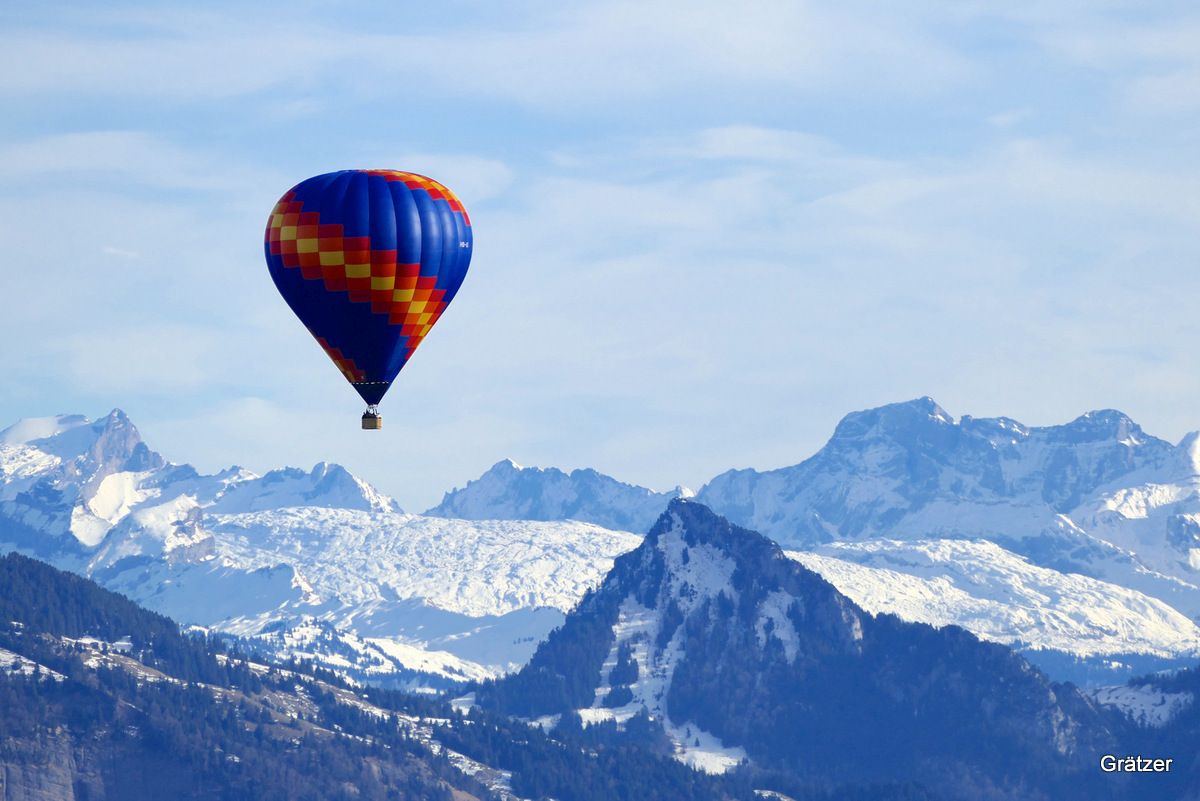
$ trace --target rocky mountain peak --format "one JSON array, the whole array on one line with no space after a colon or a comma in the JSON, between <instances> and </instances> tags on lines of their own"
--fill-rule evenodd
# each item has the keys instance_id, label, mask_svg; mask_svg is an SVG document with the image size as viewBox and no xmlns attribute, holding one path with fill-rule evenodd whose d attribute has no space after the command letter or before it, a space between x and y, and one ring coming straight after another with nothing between
<instances>
[{"instance_id":1,"label":"rocky mountain peak","mask_svg":"<svg viewBox=\"0 0 1200 801\"><path fill-rule=\"evenodd\" d=\"M670 501L667 508L647 534L642 547L662 549L670 539L676 539L689 547L708 546L739 563L754 563L754 569L760 569L770 560L781 559L790 563L776 543L760 534L735 525L703 504L692 499L677 498Z\"/></svg>"},{"instance_id":2,"label":"rocky mountain peak","mask_svg":"<svg viewBox=\"0 0 1200 801\"><path fill-rule=\"evenodd\" d=\"M60 415L53 417L22 420L0 433L0 444L31 447L62 460L73 475L87 479L101 480L114 472L152 470L164 465L165 461L144 443L136 426L122 410L114 409L107 415L94 421L82 415Z\"/></svg>"},{"instance_id":3,"label":"rocky mountain peak","mask_svg":"<svg viewBox=\"0 0 1200 801\"><path fill-rule=\"evenodd\" d=\"M1085 413L1069 423L1055 428L1063 440L1075 444L1088 442L1111 441L1130 447L1135 447L1147 444L1153 438L1146 435L1142 428L1124 413L1113 409L1104 409Z\"/></svg>"},{"instance_id":4,"label":"rocky mountain peak","mask_svg":"<svg viewBox=\"0 0 1200 801\"><path fill-rule=\"evenodd\" d=\"M638 532L645 531L661 513L670 499L680 492L655 492L647 488L621 482L591 468L576 469L568 473L554 467L542 468L521 466L509 459L504 459L492 466L478 478L467 482L466 486L447 492L441 503L424 513L431 516L478 520L490 519L571 520L593 523L610 529Z\"/></svg>"},{"instance_id":5,"label":"rocky mountain peak","mask_svg":"<svg viewBox=\"0 0 1200 801\"><path fill-rule=\"evenodd\" d=\"M98 471L107 474L120 471L141 471L157 469L165 464L163 458L144 443L137 428L122 410L115 409L91 426L96 438L88 452L89 461L95 465Z\"/></svg>"},{"instance_id":6,"label":"rocky mountain peak","mask_svg":"<svg viewBox=\"0 0 1200 801\"><path fill-rule=\"evenodd\" d=\"M830 444L847 441L860 441L867 438L886 437L910 439L916 436L933 434L954 426L954 419L930 397L925 396L908 401L890 404L845 415L836 427Z\"/></svg>"}]
</instances>

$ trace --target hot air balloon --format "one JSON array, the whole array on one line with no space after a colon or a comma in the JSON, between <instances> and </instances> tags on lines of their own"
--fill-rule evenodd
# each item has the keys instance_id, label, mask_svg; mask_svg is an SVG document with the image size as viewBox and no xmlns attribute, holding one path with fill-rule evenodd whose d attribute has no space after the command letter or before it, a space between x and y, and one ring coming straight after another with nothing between
<instances>
[{"instance_id":1,"label":"hot air balloon","mask_svg":"<svg viewBox=\"0 0 1200 801\"><path fill-rule=\"evenodd\" d=\"M441 183L414 173L386 170L345 170L311 177L286 192L271 212L266 231L265 253L270 275L283 298L369 407L361 418L364 430L382 427L378 404L408 360L458 292L468 269L472 248L472 227L466 211L455 195Z\"/></svg>"}]
</instances>

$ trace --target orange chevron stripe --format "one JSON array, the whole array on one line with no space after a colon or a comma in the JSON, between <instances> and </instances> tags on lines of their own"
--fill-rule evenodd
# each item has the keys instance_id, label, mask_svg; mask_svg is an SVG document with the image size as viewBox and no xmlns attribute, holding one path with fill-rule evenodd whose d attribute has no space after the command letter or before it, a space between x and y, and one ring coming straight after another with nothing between
<instances>
[{"instance_id":1,"label":"orange chevron stripe","mask_svg":"<svg viewBox=\"0 0 1200 801\"><path fill-rule=\"evenodd\" d=\"M314 334L314 338L348 380L352 382L366 381L366 375L364 371L358 368L352 359L344 355L338 348L330 346L325 339Z\"/></svg>"}]
</instances>

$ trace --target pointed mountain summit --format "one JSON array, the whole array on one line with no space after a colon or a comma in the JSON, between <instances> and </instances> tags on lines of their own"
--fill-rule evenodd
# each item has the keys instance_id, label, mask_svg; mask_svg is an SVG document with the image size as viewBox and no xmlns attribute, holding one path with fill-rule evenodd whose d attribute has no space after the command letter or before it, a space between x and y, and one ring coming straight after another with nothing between
<instances>
[{"instance_id":1,"label":"pointed mountain summit","mask_svg":"<svg viewBox=\"0 0 1200 801\"><path fill-rule=\"evenodd\" d=\"M116 409L95 422L80 414L22 420L0 432L0 541L12 542L46 557L56 550L94 549L122 522L122 539L127 541L132 532L142 532L162 541L182 526L195 529L194 512L227 513L309 506L400 513L398 504L339 465L319 463L310 472L286 467L260 477L236 467L213 476L203 476L190 466L170 464L145 444L136 426L122 410Z\"/></svg>"},{"instance_id":2,"label":"pointed mountain summit","mask_svg":"<svg viewBox=\"0 0 1200 801\"><path fill-rule=\"evenodd\" d=\"M440 504L426 511L425 515L474 520L497 519L556 520L574 520L591 523L610 529L640 533L650 527L672 498L689 495L690 491L680 486L670 492L656 492L643 487L627 484L591 469L576 469L568 474L556 468L523 467L505 458L476 479L468 482L464 488L448 491Z\"/></svg>"},{"instance_id":3,"label":"pointed mountain summit","mask_svg":"<svg viewBox=\"0 0 1200 801\"><path fill-rule=\"evenodd\" d=\"M54 417L23 419L0 432L0 447L30 447L57 458L69 466L73 475L89 478L99 478L117 471L154 469L164 464L163 458L145 445L137 428L121 409L113 409L107 416L94 421L82 415L59 415Z\"/></svg>"},{"instance_id":4,"label":"pointed mountain summit","mask_svg":"<svg viewBox=\"0 0 1200 801\"><path fill-rule=\"evenodd\" d=\"M767 537L733 525L695 501L673 500L638 549L619 557L600 587L587 595L520 673L480 688L480 704L528 717L576 713L586 722L614 721L621 727L647 718L661 723L681 759L711 770L727 769L744 757L761 767L811 779L870 781L885 777L924 783L950 798L971 797L972 788L987 787L994 798L1027 798L1031 787L1051 797L1095 783L1094 757L1115 742L1107 720L1074 687L1054 685L1008 648L982 642L958 627L938 629L865 613L823 579L788 558Z\"/></svg>"}]
</instances>

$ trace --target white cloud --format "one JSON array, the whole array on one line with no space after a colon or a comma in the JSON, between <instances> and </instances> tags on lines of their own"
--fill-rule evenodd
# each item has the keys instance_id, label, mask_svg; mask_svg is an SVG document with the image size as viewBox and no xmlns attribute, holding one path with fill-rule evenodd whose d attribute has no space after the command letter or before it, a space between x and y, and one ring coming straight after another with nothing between
<instances>
[{"instance_id":1,"label":"white cloud","mask_svg":"<svg viewBox=\"0 0 1200 801\"><path fill-rule=\"evenodd\" d=\"M1200 111L1200 58L1195 66L1160 74L1148 75L1128 81L1122 89L1127 106L1141 111L1163 114L1182 114ZM1195 45L1200 48L1200 40Z\"/></svg>"},{"instance_id":2,"label":"white cloud","mask_svg":"<svg viewBox=\"0 0 1200 801\"><path fill-rule=\"evenodd\" d=\"M514 171L502 161L466 154L422 153L404 153L397 155L389 155L379 161L378 167L403 170L430 176L447 186L462 200L469 210L476 204L496 198L508 190L514 182Z\"/></svg>"},{"instance_id":3,"label":"white cloud","mask_svg":"<svg viewBox=\"0 0 1200 801\"><path fill-rule=\"evenodd\" d=\"M52 92L170 98L179 101L197 98L231 98L289 84L296 91L308 90L322 66L338 56L341 48L332 38L277 30L268 35L251 27L240 33L217 15L196 19L196 26L183 31L163 28L176 14L164 9L158 19L163 24L136 35L80 26L70 30L21 30L13 25L0 38L0 93L12 96L30 96Z\"/></svg>"},{"instance_id":4,"label":"white cloud","mask_svg":"<svg viewBox=\"0 0 1200 801\"><path fill-rule=\"evenodd\" d=\"M111 181L118 180L139 186L180 190L219 191L229 193L252 191L266 185L278 186L284 179L267 170L200 149L177 145L156 134L134 130L103 130L54 134L0 145L0 176L12 181L17 179L62 180L69 178L73 187L88 179Z\"/></svg>"},{"instance_id":5,"label":"white cloud","mask_svg":"<svg viewBox=\"0 0 1200 801\"><path fill-rule=\"evenodd\" d=\"M310 94L333 87L379 97L422 95L449 89L463 95L489 95L556 111L568 108L622 113L624 104L679 92L711 93L722 87L758 83L765 92L785 90L824 94L855 87L919 95L961 83L971 72L970 61L908 22L903 14L882 14L877 6L843 10L787 0L755 0L735 5L710 0L604 3L549 8L544 4L513 5L505 22L456 18L454 25L412 34L414 12L399 10L391 21L369 32L248 8L209 14L162 9L149 16L116 12L117 19L138 20L136 35L84 15L85 24L58 31L12 28L0 40L0 93L12 96L60 92L169 98L177 102L197 98L217 99L276 92L302 104L272 107L301 110Z\"/></svg>"},{"instance_id":6,"label":"white cloud","mask_svg":"<svg viewBox=\"0 0 1200 801\"><path fill-rule=\"evenodd\" d=\"M1085 66L1108 76L1115 96L1123 109L1147 113L1189 113L1200 109L1200 18L1191 7L1183 13L1164 14L1161 8L1147 7L1144 14L1133 16L1106 9L1091 9L1078 16L1061 18L1035 27L1033 35L1050 53L1071 63Z\"/></svg>"},{"instance_id":7,"label":"white cloud","mask_svg":"<svg viewBox=\"0 0 1200 801\"><path fill-rule=\"evenodd\" d=\"M207 327L168 325L153 325L121 330L107 327L47 340L46 350L59 356L67 371L66 377L82 391L89 394L118 394L132 388L139 394L160 395L211 387L222 380L228 367L219 332Z\"/></svg>"},{"instance_id":8,"label":"white cloud","mask_svg":"<svg viewBox=\"0 0 1200 801\"><path fill-rule=\"evenodd\" d=\"M1033 114L1032 110L1028 108L1017 108L998 112L988 116L987 121L989 124L998 128L1011 128L1016 126L1030 118Z\"/></svg>"}]
</instances>

